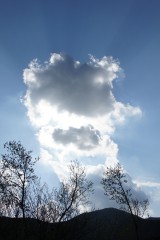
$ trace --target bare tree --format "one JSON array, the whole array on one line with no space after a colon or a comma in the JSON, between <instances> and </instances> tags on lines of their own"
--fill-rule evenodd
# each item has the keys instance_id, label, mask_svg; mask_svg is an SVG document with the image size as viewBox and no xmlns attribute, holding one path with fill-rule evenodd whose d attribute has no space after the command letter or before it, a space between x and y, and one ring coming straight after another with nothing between
<instances>
[{"instance_id":1,"label":"bare tree","mask_svg":"<svg viewBox=\"0 0 160 240\"><path fill-rule=\"evenodd\" d=\"M59 222L68 220L74 217L80 213L80 206L84 205L89 203L89 195L92 191L92 182L87 180L85 170L85 168L81 166L77 161L72 161L69 166L69 176L66 181L61 181L59 187L49 190L47 183L41 186L40 182L35 185L32 191L32 195L30 195L30 207L33 217L44 221L51 222Z\"/></svg>"},{"instance_id":2,"label":"bare tree","mask_svg":"<svg viewBox=\"0 0 160 240\"><path fill-rule=\"evenodd\" d=\"M27 151L20 142L13 141L9 141L4 144L4 148L6 149L7 153L2 155L2 158L0 162L1 184L0 183L1 195L1 200L5 206L9 208L12 206L12 211L15 210L15 215L17 218L20 214L24 219L27 211L29 211L27 204L27 200L28 194L27 192L31 183L37 178L34 172L34 168L33 167L37 161L39 159L32 160L32 156L31 155L32 151Z\"/></svg>"},{"instance_id":3,"label":"bare tree","mask_svg":"<svg viewBox=\"0 0 160 240\"><path fill-rule=\"evenodd\" d=\"M28 216L42 221L49 222L56 222L56 219L57 221L59 215L58 214L56 207L54 191L54 189L51 189L51 191L46 183L45 182L42 186L39 178L31 187L30 194L28 198L29 207L30 211L28 212Z\"/></svg>"},{"instance_id":4,"label":"bare tree","mask_svg":"<svg viewBox=\"0 0 160 240\"><path fill-rule=\"evenodd\" d=\"M144 217L144 216L146 213L149 217L148 212L149 201L148 199L140 200L139 200L135 198L131 198L130 206L131 204L132 211L135 216Z\"/></svg>"},{"instance_id":5,"label":"bare tree","mask_svg":"<svg viewBox=\"0 0 160 240\"><path fill-rule=\"evenodd\" d=\"M89 204L89 194L93 192L93 187L92 189L93 184L91 181L87 180L86 175L85 168L81 166L77 160L73 161L70 162L69 168L70 174L68 180L60 183L60 187L59 190L56 190L55 195L55 199L57 203L57 207L59 214L58 222L64 221L72 218L80 213L80 206L84 206L88 204Z\"/></svg>"},{"instance_id":6,"label":"bare tree","mask_svg":"<svg viewBox=\"0 0 160 240\"><path fill-rule=\"evenodd\" d=\"M137 216L143 217L145 213L147 210L149 203L148 199L145 199L141 201L135 198L132 193L130 188L127 187L127 178L123 171L123 170L119 163L114 167L107 167L101 182L103 186L105 193L105 195L109 196L111 200L115 200L120 206L120 208L130 213L132 217L136 231L137 239L139 239L137 222L135 217L139 217Z\"/></svg>"},{"instance_id":7,"label":"bare tree","mask_svg":"<svg viewBox=\"0 0 160 240\"><path fill-rule=\"evenodd\" d=\"M59 188L52 188L50 191L47 184L41 184L34 172L34 165L38 159L33 160L31 155L32 151L28 151L24 148L20 142L11 141L4 144L4 147L7 153L2 155L2 159L0 161L0 203L1 209L0 214L4 215L17 217L22 216L23 218L30 217L38 219L49 222L59 222L67 220L79 214L81 210L79 207L89 203L89 194L93 192L92 185L93 185L91 181L87 180L86 175L85 168L80 165L77 161L72 161L69 166L69 177L65 180L61 182Z\"/></svg>"}]
</instances>

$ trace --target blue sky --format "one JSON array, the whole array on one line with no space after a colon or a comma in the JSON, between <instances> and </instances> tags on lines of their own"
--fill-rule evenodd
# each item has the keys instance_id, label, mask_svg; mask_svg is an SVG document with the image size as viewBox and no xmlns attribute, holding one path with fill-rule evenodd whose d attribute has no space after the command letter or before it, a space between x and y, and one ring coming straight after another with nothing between
<instances>
[{"instance_id":1,"label":"blue sky","mask_svg":"<svg viewBox=\"0 0 160 240\"><path fill-rule=\"evenodd\" d=\"M111 56L115 59L118 59L123 72L113 81L113 94L117 101L135 107L139 107L142 113L138 116L126 117L124 124L117 124L114 131L109 135L113 142L117 144L118 148L118 158L126 170L136 182L151 198L151 206L153 215L160 215L159 205L160 199L160 178L159 174L160 168L159 164L160 160L159 122L160 114L160 97L159 93L160 83L159 79L160 33L160 16L159 14L160 4L159 0L112 0L86 1L39 0L29 1L17 0L13 1L9 0L2 0L0 4L0 30L1 34L0 45L0 71L1 75L0 102L0 107L1 111L0 118L1 137L0 142L2 150L2 144L9 140L21 140L24 145L29 149L33 149L36 155L40 154L42 143L37 136L37 126L33 126L32 122L27 115L27 108L20 102L20 98L23 98L27 90L27 86L23 81L23 71L28 68L29 63L36 58L42 63L49 60L51 53L65 53L81 63L89 61L88 53L92 55L97 59L101 59L105 56ZM83 130L90 131L87 127L79 129L70 125L72 133L79 132L83 135ZM96 164L102 163L99 154L95 161ZM52 177L46 177L46 173L42 170L45 179L52 179ZM51 176L51 171L46 167L47 174ZM64 132L65 136L69 134ZM77 151L77 157L80 157Z\"/></svg>"}]
</instances>

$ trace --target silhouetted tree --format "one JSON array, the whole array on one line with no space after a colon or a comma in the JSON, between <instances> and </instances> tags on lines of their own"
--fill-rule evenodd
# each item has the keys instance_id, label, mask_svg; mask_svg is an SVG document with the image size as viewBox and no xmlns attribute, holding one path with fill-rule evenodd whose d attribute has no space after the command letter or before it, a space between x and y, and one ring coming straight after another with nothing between
<instances>
[{"instance_id":1,"label":"silhouetted tree","mask_svg":"<svg viewBox=\"0 0 160 240\"><path fill-rule=\"evenodd\" d=\"M37 178L34 172L34 168L33 168L38 159L33 160L31 155L32 151L27 151L20 142L13 141L9 141L4 144L4 147L7 152L6 154L2 154L2 158L0 162L0 172L1 176L0 185L0 192L1 202L8 208L12 207L12 212L14 207L15 211L15 215L17 218L20 214L24 219L27 211L29 211L27 204L27 198L29 194L28 192L27 192L30 186L35 180Z\"/></svg>"},{"instance_id":2,"label":"silhouetted tree","mask_svg":"<svg viewBox=\"0 0 160 240\"><path fill-rule=\"evenodd\" d=\"M28 200L29 206L30 212L29 210L28 216L33 218L47 222L56 222L56 221L58 218L58 213L56 209L55 197L54 193L54 189L51 189L51 191L46 183L45 182L42 186L39 178L32 187Z\"/></svg>"},{"instance_id":3,"label":"silhouetted tree","mask_svg":"<svg viewBox=\"0 0 160 240\"><path fill-rule=\"evenodd\" d=\"M145 199L141 201L135 198L132 193L130 188L127 188L126 183L127 185L127 178L122 168L119 163L114 167L107 167L101 182L103 186L105 193L105 195L109 196L111 200L115 200L120 206L120 208L130 213L132 217L135 227L137 238L138 239L139 239L137 226L137 222L135 216L137 217L138 216L143 217L145 213L147 210L149 203L148 199Z\"/></svg>"},{"instance_id":4,"label":"silhouetted tree","mask_svg":"<svg viewBox=\"0 0 160 240\"><path fill-rule=\"evenodd\" d=\"M70 163L69 168L70 174L68 180L60 183L60 187L59 189L55 191L55 200L57 203L57 207L59 214L58 222L64 221L72 218L80 213L80 206L84 206L88 204L89 202L89 197L88 199L89 194L93 192L93 187L92 189L93 184L91 181L87 180L86 175L85 168L80 165L78 161L75 160Z\"/></svg>"},{"instance_id":5,"label":"silhouetted tree","mask_svg":"<svg viewBox=\"0 0 160 240\"><path fill-rule=\"evenodd\" d=\"M0 215L11 216L17 217L22 216L23 218L30 217L49 222L59 222L68 220L79 214L83 206L89 203L89 194L93 191L92 187L93 183L86 178L85 168L80 165L78 161L72 161L69 165L69 175L67 179L60 182L59 188L55 188L49 189L46 183L41 185L40 181L35 174L34 170L34 166L38 159L33 160L31 155L32 151L27 151L20 142L12 141L4 143L4 148L7 153L2 155L2 159L0 161L0 208L1 206Z\"/></svg>"},{"instance_id":6,"label":"silhouetted tree","mask_svg":"<svg viewBox=\"0 0 160 240\"><path fill-rule=\"evenodd\" d=\"M93 185L91 181L87 180L85 170L85 168L81 166L77 161L72 161L69 166L69 176L66 181L61 181L59 187L49 190L47 183L41 186L40 182L33 186L32 195L30 195L30 207L33 217L43 221L52 222L59 222L68 220L76 216L80 213L80 206L84 205L89 203L89 195L92 191L92 185Z\"/></svg>"}]
</instances>

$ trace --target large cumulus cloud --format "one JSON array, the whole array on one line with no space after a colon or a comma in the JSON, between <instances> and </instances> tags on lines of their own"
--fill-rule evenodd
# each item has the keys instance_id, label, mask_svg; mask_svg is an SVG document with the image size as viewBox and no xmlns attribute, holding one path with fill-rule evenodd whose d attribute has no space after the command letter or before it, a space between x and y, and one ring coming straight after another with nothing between
<instances>
[{"instance_id":1,"label":"large cumulus cloud","mask_svg":"<svg viewBox=\"0 0 160 240\"><path fill-rule=\"evenodd\" d=\"M60 147L60 142L62 146L70 143L84 152L87 150L92 150L99 149L100 154L104 154L104 148L106 148L105 155L107 155L108 150L115 145L110 138L110 134L114 132L116 124L125 121L127 116L140 114L140 108L136 107L116 101L112 91L113 86L112 83L118 76L121 69L118 62L111 57L104 57L100 60L90 56L89 61L81 64L80 62L65 54L59 54L53 53L48 62L46 62L42 65L38 63L38 60L33 60L24 71L24 81L27 87L27 91L24 98L24 102L28 109L28 114L32 124L38 127L38 137L43 141L43 145L50 146L54 148ZM96 155L98 150L94 151ZM92 129L88 127L92 125Z\"/></svg>"},{"instance_id":2,"label":"large cumulus cloud","mask_svg":"<svg viewBox=\"0 0 160 240\"><path fill-rule=\"evenodd\" d=\"M48 61L41 65L37 60L33 60L24 71L23 76L27 89L24 99L24 103L27 108L30 121L36 128L37 136L41 146L42 159L45 159L45 163L51 166L60 177L66 174L66 161L74 158L84 160L89 159L86 166L90 174L95 180L101 177L101 171L97 171L98 169L97 161L101 163L102 168L107 164L115 164L118 160L118 146L111 137L116 129L117 124L122 124L130 116L141 115L141 109L137 107L117 101L113 93L113 81L118 77L121 70L119 62L111 57L104 56L101 60L90 55L88 62L82 63L75 60L71 57L65 54L52 53Z\"/></svg>"},{"instance_id":3,"label":"large cumulus cloud","mask_svg":"<svg viewBox=\"0 0 160 240\"><path fill-rule=\"evenodd\" d=\"M110 57L105 57L100 60L91 57L88 63L81 64L73 59L67 55L61 54L52 54L49 62L42 66L40 66L36 60L31 63L29 69L25 69L24 74L24 80L28 88L28 98L32 99L32 104L37 105L41 99L43 99L52 105L56 107L58 111L67 111L78 115L91 116L103 115L111 111L114 107L115 100L111 90L112 86L112 81L116 78L120 68L118 63Z\"/></svg>"}]
</instances>

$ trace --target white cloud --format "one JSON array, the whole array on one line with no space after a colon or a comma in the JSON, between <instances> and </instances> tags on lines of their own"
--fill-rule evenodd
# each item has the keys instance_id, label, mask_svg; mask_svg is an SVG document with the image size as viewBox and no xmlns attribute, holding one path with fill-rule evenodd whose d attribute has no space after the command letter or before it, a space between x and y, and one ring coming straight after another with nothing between
<instances>
[{"instance_id":1,"label":"white cloud","mask_svg":"<svg viewBox=\"0 0 160 240\"><path fill-rule=\"evenodd\" d=\"M96 161L101 161L101 170L106 164L110 165L114 164L118 161L117 157L118 153L118 145L113 141L111 137L115 130L117 125L124 123L127 118L132 116L141 115L140 107L136 107L117 101L113 93L113 82L118 76L121 71L119 62L111 57L104 56L101 60L90 55L89 61L82 64L66 54L59 54L53 53L49 60L42 65L38 63L38 60L33 60L25 70L23 76L27 89L24 99L24 103L28 110L28 115L31 122L36 128L38 139L40 143L42 156L46 158L44 162L54 169L60 178L66 175L66 167L68 160L75 159L92 159L92 163L86 167L90 172L90 176L95 179L97 191L100 192L98 179L102 176ZM98 192L97 200L100 195Z\"/></svg>"},{"instance_id":2,"label":"white cloud","mask_svg":"<svg viewBox=\"0 0 160 240\"><path fill-rule=\"evenodd\" d=\"M82 64L78 63L71 58L67 55L61 54L52 54L49 62L42 66L38 64L38 62L34 60L29 66L29 68L24 70L24 80L28 88L26 103L29 99L32 101L32 105L37 106L42 99L49 103L54 107L60 112L66 111L74 114L86 116L92 116L103 115L111 111L114 107L115 100L111 90L112 88L112 81L116 78L120 68L118 63L110 57L105 57L100 60L91 57L90 62Z\"/></svg>"},{"instance_id":3,"label":"white cloud","mask_svg":"<svg viewBox=\"0 0 160 240\"><path fill-rule=\"evenodd\" d=\"M88 175L87 175L90 180L94 183L94 195L91 196L91 200L94 205L95 209L99 209L107 207L113 207L117 208L121 207L114 201L109 199L111 198L105 195L104 196L104 191L102 186L100 183L102 179L103 175L103 173L105 170L105 165L103 164L99 164L96 166L86 166ZM137 199L140 201L146 199L148 199L148 195L146 195L144 191L136 184L127 172L124 172L126 177L127 183L126 182L124 186L123 184L124 189L131 189L132 197L133 199ZM111 164L106 163L106 165L115 165L115 163L111 163Z\"/></svg>"},{"instance_id":4,"label":"white cloud","mask_svg":"<svg viewBox=\"0 0 160 240\"><path fill-rule=\"evenodd\" d=\"M139 180L135 181L136 184L141 187L160 187L160 182L150 181L142 181Z\"/></svg>"},{"instance_id":5,"label":"white cloud","mask_svg":"<svg viewBox=\"0 0 160 240\"><path fill-rule=\"evenodd\" d=\"M148 195L150 202L149 214L152 216L159 217L159 211L156 210L159 209L160 197L160 182L156 181L155 179L149 178L140 178L142 179L138 179L134 180L134 183Z\"/></svg>"},{"instance_id":6,"label":"white cloud","mask_svg":"<svg viewBox=\"0 0 160 240\"><path fill-rule=\"evenodd\" d=\"M63 148L72 143L72 150L78 151L78 153L83 152L87 155L86 150L92 151L92 155L99 154L103 154L107 155L108 149L112 146L114 146L113 153L116 145L110 138L110 134L114 132L116 124L124 122L127 117L131 115L138 115L142 112L138 107L134 107L128 104L126 105L120 102L116 101L112 91L112 83L118 76L121 69L118 62L111 57L106 57L106 56L99 60L91 56L88 62L82 64L69 56L64 54L58 54L54 53L44 65L40 65L37 60L33 60L24 71L24 81L27 87L27 91L24 98L24 102L28 110L28 115L32 124L38 128L38 136L40 141L43 146L56 149L60 148L64 153ZM118 146L116 150L115 157L118 151Z\"/></svg>"}]
</instances>

